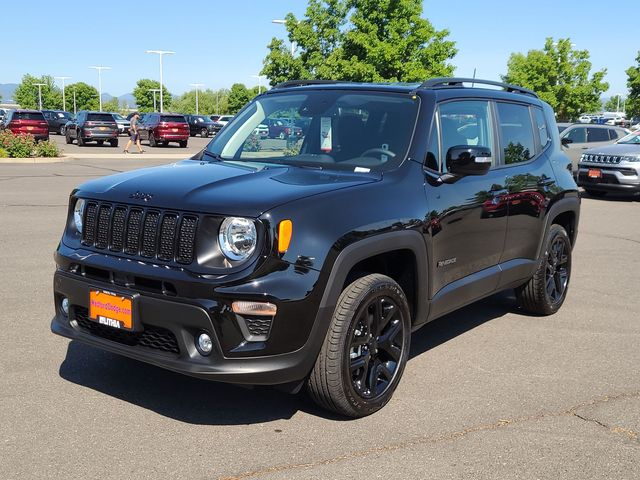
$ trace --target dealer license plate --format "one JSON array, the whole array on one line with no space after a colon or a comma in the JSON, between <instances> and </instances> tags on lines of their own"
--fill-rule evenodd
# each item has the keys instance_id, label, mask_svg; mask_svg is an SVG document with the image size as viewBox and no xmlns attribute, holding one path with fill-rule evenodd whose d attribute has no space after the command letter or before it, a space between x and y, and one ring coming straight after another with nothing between
<instances>
[{"instance_id":1,"label":"dealer license plate","mask_svg":"<svg viewBox=\"0 0 640 480\"><path fill-rule=\"evenodd\" d=\"M590 178L597 179L602 178L602 171L599 169L589 169L588 172L588 177Z\"/></svg>"},{"instance_id":2,"label":"dealer license plate","mask_svg":"<svg viewBox=\"0 0 640 480\"><path fill-rule=\"evenodd\" d=\"M117 329L132 330L134 327L132 306L133 302L131 297L101 290L90 290L89 309L89 319L98 323Z\"/></svg>"}]
</instances>

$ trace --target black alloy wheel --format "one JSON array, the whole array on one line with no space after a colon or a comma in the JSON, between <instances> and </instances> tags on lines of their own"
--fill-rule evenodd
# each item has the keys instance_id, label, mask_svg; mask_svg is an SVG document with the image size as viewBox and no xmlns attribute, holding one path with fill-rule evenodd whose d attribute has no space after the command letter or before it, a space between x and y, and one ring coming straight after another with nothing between
<instances>
[{"instance_id":1,"label":"black alloy wheel","mask_svg":"<svg viewBox=\"0 0 640 480\"><path fill-rule=\"evenodd\" d=\"M59 134L63 136L65 135L65 125L60 125L59 130Z\"/></svg>"},{"instance_id":2,"label":"black alloy wheel","mask_svg":"<svg viewBox=\"0 0 640 480\"><path fill-rule=\"evenodd\" d=\"M202 138L204 138L208 137L208 130L205 128L203 128L200 133Z\"/></svg>"},{"instance_id":3,"label":"black alloy wheel","mask_svg":"<svg viewBox=\"0 0 640 480\"><path fill-rule=\"evenodd\" d=\"M399 364L403 351L404 323L402 317L402 311L392 298L385 296L380 296L372 299L361 311L351 335L349 350L350 363L349 368L352 386L355 392L361 397L368 400L378 397L385 393L398 371Z\"/></svg>"},{"instance_id":4,"label":"black alloy wheel","mask_svg":"<svg viewBox=\"0 0 640 480\"><path fill-rule=\"evenodd\" d=\"M553 241L549 249L546 262L546 292L551 302L555 304L563 298L568 285L570 257L566 253L571 247L567 245L565 237L556 236Z\"/></svg>"}]
</instances>

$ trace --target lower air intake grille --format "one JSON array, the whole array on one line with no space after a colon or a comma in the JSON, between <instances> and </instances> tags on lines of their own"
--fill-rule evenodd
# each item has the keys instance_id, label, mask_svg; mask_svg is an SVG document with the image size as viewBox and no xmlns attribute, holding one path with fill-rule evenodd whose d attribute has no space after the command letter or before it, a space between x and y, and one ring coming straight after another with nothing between
<instances>
[{"instance_id":1,"label":"lower air intake grille","mask_svg":"<svg viewBox=\"0 0 640 480\"><path fill-rule=\"evenodd\" d=\"M85 331L93 335L109 340L131 346L139 346L171 353L179 354L179 349L176 337L170 330L152 325L144 325L144 330L140 332L131 332L102 325L89 319L88 314L88 309L76 306L74 309L74 318L80 327Z\"/></svg>"}]
</instances>

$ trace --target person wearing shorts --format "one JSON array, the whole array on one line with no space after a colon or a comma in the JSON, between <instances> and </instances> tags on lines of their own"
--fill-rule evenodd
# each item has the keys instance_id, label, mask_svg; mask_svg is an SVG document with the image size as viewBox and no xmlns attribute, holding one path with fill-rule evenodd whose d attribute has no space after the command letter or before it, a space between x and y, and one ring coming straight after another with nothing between
<instances>
[{"instance_id":1,"label":"person wearing shorts","mask_svg":"<svg viewBox=\"0 0 640 480\"><path fill-rule=\"evenodd\" d=\"M143 150L141 146L139 134L138 129L139 113L135 112L130 122L130 128L129 130L130 138L125 147L124 153L128 155L130 146L135 143L138 149L139 153L143 153Z\"/></svg>"}]
</instances>

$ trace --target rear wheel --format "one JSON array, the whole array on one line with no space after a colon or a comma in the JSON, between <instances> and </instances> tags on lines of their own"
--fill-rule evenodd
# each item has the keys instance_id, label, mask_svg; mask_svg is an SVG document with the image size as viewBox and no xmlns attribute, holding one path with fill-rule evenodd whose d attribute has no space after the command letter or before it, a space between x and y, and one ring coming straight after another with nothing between
<instances>
[{"instance_id":1,"label":"rear wheel","mask_svg":"<svg viewBox=\"0 0 640 480\"><path fill-rule=\"evenodd\" d=\"M72 137L71 139L70 134L67 130L67 132L65 132L65 138L66 144L72 144L73 142Z\"/></svg>"},{"instance_id":2,"label":"rear wheel","mask_svg":"<svg viewBox=\"0 0 640 480\"><path fill-rule=\"evenodd\" d=\"M155 147L157 146L157 142L153 133L154 132L150 132L149 135L149 144L151 147Z\"/></svg>"},{"instance_id":3,"label":"rear wheel","mask_svg":"<svg viewBox=\"0 0 640 480\"><path fill-rule=\"evenodd\" d=\"M119 143L119 140L117 139L112 139L108 141L110 142L111 147L117 147Z\"/></svg>"},{"instance_id":4,"label":"rear wheel","mask_svg":"<svg viewBox=\"0 0 640 480\"><path fill-rule=\"evenodd\" d=\"M186 148L187 146L187 142L188 144L187 140L182 140L184 141L179 141L179 146L182 148Z\"/></svg>"},{"instance_id":5,"label":"rear wheel","mask_svg":"<svg viewBox=\"0 0 640 480\"><path fill-rule=\"evenodd\" d=\"M97 140L97 142L96 142L98 146L102 146L104 144L104 140Z\"/></svg>"},{"instance_id":6,"label":"rear wheel","mask_svg":"<svg viewBox=\"0 0 640 480\"><path fill-rule=\"evenodd\" d=\"M77 142L78 146L84 146L85 144L85 143L81 135L81 132L79 131L77 131Z\"/></svg>"},{"instance_id":7,"label":"rear wheel","mask_svg":"<svg viewBox=\"0 0 640 480\"><path fill-rule=\"evenodd\" d=\"M345 288L338 300L331 324L307 384L309 394L320 406L349 417L362 417L381 409L391 398L401 378L408 356L411 328L410 314L405 294L395 280L380 274L371 274L358 279Z\"/></svg>"},{"instance_id":8,"label":"rear wheel","mask_svg":"<svg viewBox=\"0 0 640 480\"><path fill-rule=\"evenodd\" d=\"M530 280L524 285L516 289L516 293L519 304L525 310L532 313L542 315L549 315L557 312L563 303L567 294L571 272L571 243L566 231L562 226L553 223L545 241L542 257L539 261L538 267Z\"/></svg>"},{"instance_id":9,"label":"rear wheel","mask_svg":"<svg viewBox=\"0 0 640 480\"><path fill-rule=\"evenodd\" d=\"M585 192L589 195L593 197L597 197L599 198L604 197L607 193L606 191L602 191L585 188Z\"/></svg>"}]
</instances>

